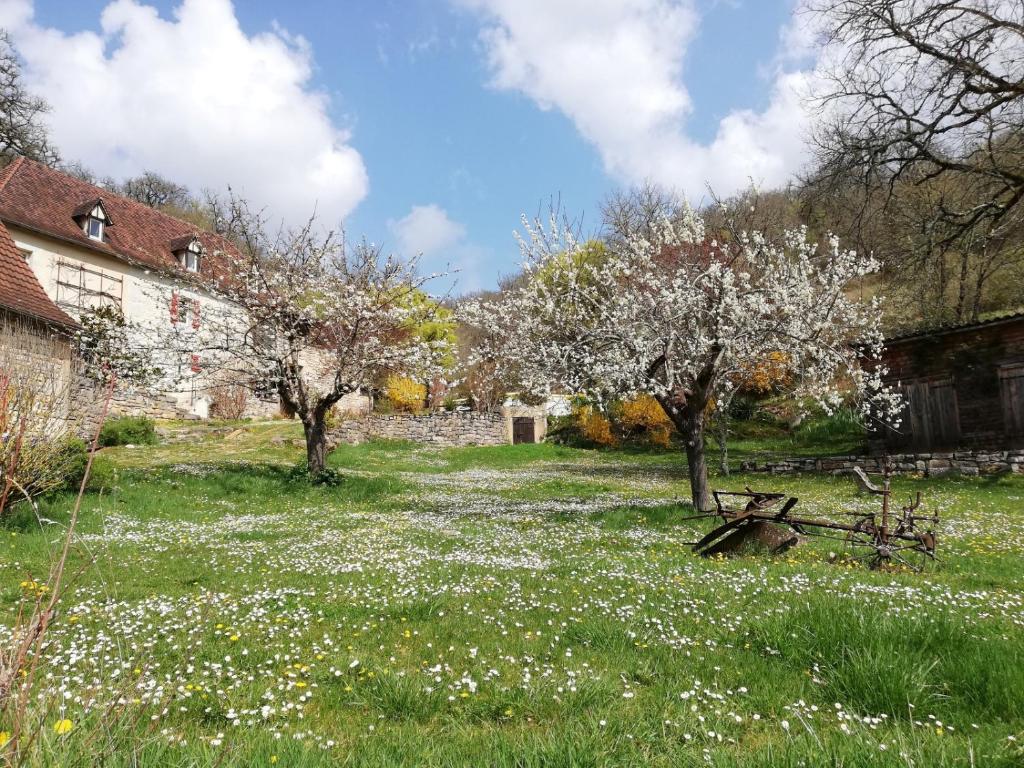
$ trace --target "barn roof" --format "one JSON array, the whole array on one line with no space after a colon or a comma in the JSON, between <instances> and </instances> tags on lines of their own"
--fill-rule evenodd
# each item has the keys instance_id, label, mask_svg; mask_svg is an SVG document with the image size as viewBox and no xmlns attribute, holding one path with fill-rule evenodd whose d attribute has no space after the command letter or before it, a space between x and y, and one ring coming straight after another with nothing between
<instances>
[{"instance_id":1,"label":"barn roof","mask_svg":"<svg viewBox=\"0 0 1024 768\"><path fill-rule=\"evenodd\" d=\"M908 342L925 338L972 331L1019 321L1024 321L1024 309L1016 309L992 314L983 320L969 323L950 324L914 331L885 338L886 345Z\"/></svg>"}]
</instances>

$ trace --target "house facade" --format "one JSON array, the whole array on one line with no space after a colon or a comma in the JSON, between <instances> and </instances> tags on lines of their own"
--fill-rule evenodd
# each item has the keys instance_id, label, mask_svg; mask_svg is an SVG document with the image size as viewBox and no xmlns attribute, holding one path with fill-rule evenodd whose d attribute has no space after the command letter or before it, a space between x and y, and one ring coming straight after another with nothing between
<instances>
[{"instance_id":1,"label":"house facade","mask_svg":"<svg viewBox=\"0 0 1024 768\"><path fill-rule=\"evenodd\" d=\"M76 322L85 312L104 306L116 307L130 323L143 326L180 321L183 330L200 321L203 309L229 310L222 302L175 279L192 273L200 277L210 274L218 258L232 248L228 241L185 222L30 160L18 158L0 172L0 218L21 257L52 304ZM117 395L115 410L173 418L208 415L212 397L200 383L201 360L193 355L171 362L179 368L168 381L145 393L122 388Z\"/></svg>"},{"instance_id":2,"label":"house facade","mask_svg":"<svg viewBox=\"0 0 1024 768\"><path fill-rule=\"evenodd\" d=\"M893 452L949 451L959 449L983 449L1004 450L1024 447L1024 311L976 323L943 328L887 339L883 362L889 368L888 381L900 389L907 403L899 429L876 435L875 446Z\"/></svg>"},{"instance_id":3,"label":"house facade","mask_svg":"<svg viewBox=\"0 0 1024 768\"><path fill-rule=\"evenodd\" d=\"M86 312L103 306L117 307L129 323L146 329L170 325L179 348L156 361L169 375L144 391L120 388L112 409L124 413L140 413L157 418L208 417L217 386L206 373L199 331L230 325L233 316L244 329L244 318L235 306L203 290L203 283L225 273L227 261L239 255L230 241L145 205L27 159L19 158L0 171L0 220L49 303L74 323ZM259 397L248 397L246 416L269 416L281 413L278 397L270 388ZM339 403L338 409L357 413L369 410L370 398L354 393ZM319 363L314 354L308 364L313 367ZM196 342L190 349L190 335Z\"/></svg>"}]
</instances>

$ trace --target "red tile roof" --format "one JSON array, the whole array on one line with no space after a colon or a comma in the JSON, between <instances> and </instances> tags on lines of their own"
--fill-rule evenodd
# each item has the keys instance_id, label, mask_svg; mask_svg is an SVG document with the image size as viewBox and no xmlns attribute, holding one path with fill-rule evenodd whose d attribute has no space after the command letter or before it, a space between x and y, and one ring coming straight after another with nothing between
<instances>
[{"instance_id":1,"label":"red tile roof","mask_svg":"<svg viewBox=\"0 0 1024 768\"><path fill-rule=\"evenodd\" d=\"M5 226L0 222L0 307L47 322L69 327L73 327L77 324L50 300L22 254L17 248Z\"/></svg>"},{"instance_id":2,"label":"red tile roof","mask_svg":"<svg viewBox=\"0 0 1024 768\"><path fill-rule=\"evenodd\" d=\"M19 158L0 172L0 222L32 230L82 246L143 267L183 271L172 251L172 243L194 235L198 237L207 256L234 252L233 246L224 238L198 229L195 225L175 218L147 206L25 158ZM103 242L88 237L74 217L90 210L99 200L112 223L105 226ZM217 258L203 258L200 273L211 275L215 273Z\"/></svg>"}]
</instances>

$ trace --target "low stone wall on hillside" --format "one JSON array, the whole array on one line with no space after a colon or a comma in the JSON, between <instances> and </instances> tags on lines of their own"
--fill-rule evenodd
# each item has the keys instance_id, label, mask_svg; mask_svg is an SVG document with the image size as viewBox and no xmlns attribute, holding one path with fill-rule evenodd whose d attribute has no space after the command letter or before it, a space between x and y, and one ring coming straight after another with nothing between
<instances>
[{"instance_id":1,"label":"low stone wall on hillside","mask_svg":"<svg viewBox=\"0 0 1024 768\"><path fill-rule=\"evenodd\" d=\"M398 414L394 415L371 414L367 416L344 419L331 433L330 440L336 444L358 444L371 439L386 439L405 440L443 446L466 446L473 445L488 446L509 444L511 440L508 430L508 419L501 413L455 412L437 412L423 415Z\"/></svg>"},{"instance_id":2,"label":"low stone wall on hillside","mask_svg":"<svg viewBox=\"0 0 1024 768\"><path fill-rule=\"evenodd\" d=\"M867 471L881 471L887 461L892 463L895 473L919 473L926 476L936 476L948 474L977 475L991 475L1005 473L1024 474L1024 449L998 450L976 450L907 454L895 454L886 456L836 456L817 458L795 458L741 462L741 471L780 474L811 472L839 474L860 466Z\"/></svg>"}]
</instances>

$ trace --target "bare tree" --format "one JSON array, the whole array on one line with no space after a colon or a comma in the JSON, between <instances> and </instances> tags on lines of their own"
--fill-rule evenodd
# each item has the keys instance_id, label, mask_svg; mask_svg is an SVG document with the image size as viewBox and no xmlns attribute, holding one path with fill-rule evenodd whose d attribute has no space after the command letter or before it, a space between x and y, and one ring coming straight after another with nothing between
<instances>
[{"instance_id":1,"label":"bare tree","mask_svg":"<svg viewBox=\"0 0 1024 768\"><path fill-rule=\"evenodd\" d=\"M1015 275L1024 261L1020 240L1024 208L1024 3L999 0L808 0L811 22L820 29L829 52L823 74L827 85L815 105L824 118L812 135L818 160L806 186L813 207L834 214L828 225L862 250L871 250L882 260L896 300L903 294L908 323L976 320L986 305L1000 300L1000 278Z\"/></svg>"},{"instance_id":2,"label":"bare tree","mask_svg":"<svg viewBox=\"0 0 1024 768\"><path fill-rule=\"evenodd\" d=\"M841 51L823 71L828 87L818 104L827 116L815 134L821 172L835 179L855 174L892 187L909 174L922 182L949 174L972 189L973 195L942 200L941 215L967 228L987 219L993 227L1014 211L1024 196L1024 3L1001 0L810 0L809 9L832 51Z\"/></svg>"},{"instance_id":3,"label":"bare tree","mask_svg":"<svg viewBox=\"0 0 1024 768\"><path fill-rule=\"evenodd\" d=\"M155 209L163 209L168 208L183 209L191 204L191 196L187 188L161 176L153 171L146 171L139 176L127 179L118 186L116 191L120 194Z\"/></svg>"},{"instance_id":4,"label":"bare tree","mask_svg":"<svg viewBox=\"0 0 1024 768\"><path fill-rule=\"evenodd\" d=\"M59 161L59 154L50 141L43 119L50 106L42 99L28 92L22 81L20 61L12 46L7 31L0 29L0 157L8 158L15 155L22 155L52 166Z\"/></svg>"}]
</instances>

